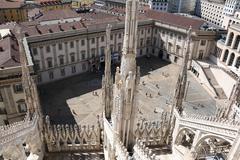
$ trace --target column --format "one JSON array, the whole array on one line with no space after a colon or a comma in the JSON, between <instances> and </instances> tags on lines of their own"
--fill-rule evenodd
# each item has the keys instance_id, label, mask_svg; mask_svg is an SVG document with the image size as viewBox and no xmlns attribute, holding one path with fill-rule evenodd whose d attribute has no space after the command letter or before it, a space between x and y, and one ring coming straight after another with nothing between
<instances>
[{"instance_id":1,"label":"column","mask_svg":"<svg viewBox=\"0 0 240 160\"><path fill-rule=\"evenodd\" d=\"M238 57L237 55L236 57L236 53L234 59L232 66L235 67Z\"/></svg>"},{"instance_id":2,"label":"column","mask_svg":"<svg viewBox=\"0 0 240 160\"><path fill-rule=\"evenodd\" d=\"M56 67L57 65L57 61L56 48L56 44L53 44L53 66Z\"/></svg>"},{"instance_id":3,"label":"column","mask_svg":"<svg viewBox=\"0 0 240 160\"><path fill-rule=\"evenodd\" d=\"M232 50L233 49L237 39L237 35L235 34L234 33L233 39L231 45Z\"/></svg>"},{"instance_id":4,"label":"column","mask_svg":"<svg viewBox=\"0 0 240 160\"><path fill-rule=\"evenodd\" d=\"M240 52L240 41L237 48L237 52Z\"/></svg>"},{"instance_id":5,"label":"column","mask_svg":"<svg viewBox=\"0 0 240 160\"><path fill-rule=\"evenodd\" d=\"M230 35L231 32L228 32L225 43L225 45L227 45L229 41Z\"/></svg>"},{"instance_id":6,"label":"column","mask_svg":"<svg viewBox=\"0 0 240 160\"><path fill-rule=\"evenodd\" d=\"M42 66L42 70L45 70L46 69L44 56L43 49L43 47L40 47L40 54Z\"/></svg>"},{"instance_id":7,"label":"column","mask_svg":"<svg viewBox=\"0 0 240 160\"><path fill-rule=\"evenodd\" d=\"M79 45L79 40L76 40L76 50L77 58L77 62L81 61L80 60L80 54L79 47L80 43Z\"/></svg>"},{"instance_id":8,"label":"column","mask_svg":"<svg viewBox=\"0 0 240 160\"><path fill-rule=\"evenodd\" d=\"M226 61L226 64L227 66L230 60L231 54L229 51L228 57Z\"/></svg>"},{"instance_id":9,"label":"column","mask_svg":"<svg viewBox=\"0 0 240 160\"><path fill-rule=\"evenodd\" d=\"M197 130L195 133L195 134L192 145L191 149L191 153L194 159L195 158L197 157L195 157L196 155L195 151L196 153L196 147L198 146L196 146L199 141L201 137L201 135L202 135L200 130Z\"/></svg>"},{"instance_id":10,"label":"column","mask_svg":"<svg viewBox=\"0 0 240 160\"><path fill-rule=\"evenodd\" d=\"M220 60L222 63L226 50L222 50L221 57L220 55Z\"/></svg>"},{"instance_id":11,"label":"column","mask_svg":"<svg viewBox=\"0 0 240 160\"><path fill-rule=\"evenodd\" d=\"M65 57L66 61L65 63L68 64L69 62L68 49L68 43L67 42L63 43L65 44L65 55L66 59Z\"/></svg>"}]
</instances>

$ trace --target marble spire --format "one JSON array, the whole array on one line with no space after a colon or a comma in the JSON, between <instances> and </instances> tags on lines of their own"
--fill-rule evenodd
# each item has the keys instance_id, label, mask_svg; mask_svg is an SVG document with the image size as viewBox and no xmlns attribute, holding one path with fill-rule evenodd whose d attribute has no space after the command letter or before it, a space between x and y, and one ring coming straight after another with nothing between
<instances>
[{"instance_id":1,"label":"marble spire","mask_svg":"<svg viewBox=\"0 0 240 160\"><path fill-rule=\"evenodd\" d=\"M112 86L113 86L111 74L111 58L110 41L110 37L112 25L108 24L106 30L106 45L105 62L105 71L103 81L103 104L105 113L105 117L108 119L112 118L111 117L112 105L112 96L113 98L112 91Z\"/></svg>"},{"instance_id":2,"label":"marble spire","mask_svg":"<svg viewBox=\"0 0 240 160\"><path fill-rule=\"evenodd\" d=\"M137 28L138 24L137 19L138 10L139 2L138 0L127 0L126 5L125 27L124 38L122 53L121 65L121 69L120 69L122 77L122 78L126 78L126 77L130 71L134 74L136 71L136 64L137 36Z\"/></svg>"},{"instance_id":3,"label":"marble spire","mask_svg":"<svg viewBox=\"0 0 240 160\"><path fill-rule=\"evenodd\" d=\"M185 93L186 85L187 81L187 77L188 63L190 55L189 56L190 51L191 35L192 31L191 27L190 27L187 32L186 44L185 53L183 58L182 65L180 69L180 72L178 78L175 92L173 100L173 107L176 108L179 113L182 114L183 108L183 106L182 106Z\"/></svg>"}]
</instances>

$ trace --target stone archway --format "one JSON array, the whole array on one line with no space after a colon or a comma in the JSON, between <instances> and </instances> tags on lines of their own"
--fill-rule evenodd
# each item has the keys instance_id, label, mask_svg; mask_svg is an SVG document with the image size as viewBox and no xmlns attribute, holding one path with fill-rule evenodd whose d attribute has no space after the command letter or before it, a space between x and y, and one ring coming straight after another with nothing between
<instances>
[{"instance_id":1,"label":"stone archway","mask_svg":"<svg viewBox=\"0 0 240 160\"><path fill-rule=\"evenodd\" d=\"M189 149L191 149L195 135L195 132L192 130L188 128L183 128L179 131L174 144L179 145L180 145Z\"/></svg>"},{"instance_id":2,"label":"stone archway","mask_svg":"<svg viewBox=\"0 0 240 160\"><path fill-rule=\"evenodd\" d=\"M220 158L227 159L227 156L230 150L232 145L230 140L226 139L223 137L211 135L207 135L203 137L197 142L195 149L196 160L200 160L209 157L216 158Z\"/></svg>"}]
</instances>

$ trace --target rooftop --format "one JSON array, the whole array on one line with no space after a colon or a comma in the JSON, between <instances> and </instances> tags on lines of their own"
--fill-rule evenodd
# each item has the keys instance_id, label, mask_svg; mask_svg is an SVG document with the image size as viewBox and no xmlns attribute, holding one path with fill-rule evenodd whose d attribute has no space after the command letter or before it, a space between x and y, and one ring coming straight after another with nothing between
<instances>
[{"instance_id":1,"label":"rooftop","mask_svg":"<svg viewBox=\"0 0 240 160\"><path fill-rule=\"evenodd\" d=\"M24 3L19 0L1 0L0 3L0 9L4 9L15 8L20 8Z\"/></svg>"},{"instance_id":2,"label":"rooftop","mask_svg":"<svg viewBox=\"0 0 240 160\"><path fill-rule=\"evenodd\" d=\"M27 36L33 36L52 33L59 32L74 30L80 30L78 29L88 28L92 26L96 27L96 25L104 24L109 23L124 23L125 17L124 19L125 11L122 9L116 8L112 8L108 10L102 11L93 8L94 11L85 13L77 13L74 11L69 9L63 10L56 10L42 13L44 14L36 20L32 22L26 22L20 23ZM139 21L148 20L154 20L158 22L182 28L187 30L191 25L194 30L200 30L202 25L204 24L204 21L202 20L186 17L180 15L176 15L171 13L164 13L151 10L145 8L144 11L139 12L138 19ZM46 21L53 21L56 20L60 20L64 21L60 23L54 22L56 23L50 23L42 25L41 26L41 22ZM80 18L79 20L73 19L70 21L71 18Z\"/></svg>"},{"instance_id":3,"label":"rooftop","mask_svg":"<svg viewBox=\"0 0 240 160\"><path fill-rule=\"evenodd\" d=\"M7 67L11 67L20 66L20 62L19 49L17 41L14 35L11 35L9 34L0 39L0 65L1 69L2 67L6 68Z\"/></svg>"}]
</instances>

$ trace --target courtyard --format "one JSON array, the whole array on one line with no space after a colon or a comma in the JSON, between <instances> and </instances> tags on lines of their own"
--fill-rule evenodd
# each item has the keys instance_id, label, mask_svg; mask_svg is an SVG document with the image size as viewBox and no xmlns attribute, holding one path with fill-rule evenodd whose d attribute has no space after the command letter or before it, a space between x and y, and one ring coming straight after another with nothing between
<instances>
[{"instance_id":1,"label":"courtyard","mask_svg":"<svg viewBox=\"0 0 240 160\"><path fill-rule=\"evenodd\" d=\"M101 115L103 111L101 89L102 75L99 73L85 73L62 80L39 86L41 103L42 105L44 114L50 116L52 123L61 123L96 124L97 119L97 115ZM163 111L170 111L170 106L175 89L177 78L179 72L180 66L163 61L155 57L148 58L143 57L137 59L137 63L141 68L141 79L138 92L136 94L138 110L138 119L151 121L159 119L159 113ZM185 99L184 106L186 112L198 114L211 115L215 113L217 103L219 103L217 99L212 98L189 70L188 75L188 84L187 95Z\"/></svg>"}]
</instances>

